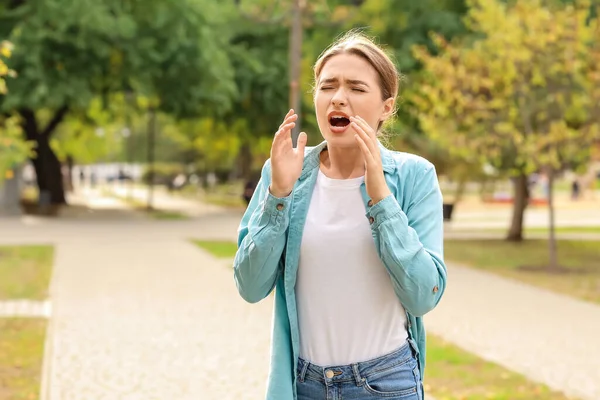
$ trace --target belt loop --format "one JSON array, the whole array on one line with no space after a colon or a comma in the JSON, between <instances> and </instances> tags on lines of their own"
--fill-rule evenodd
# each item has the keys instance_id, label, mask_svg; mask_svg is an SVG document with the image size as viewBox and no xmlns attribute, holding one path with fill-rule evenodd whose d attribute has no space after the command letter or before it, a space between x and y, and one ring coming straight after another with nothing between
<instances>
[{"instance_id":1,"label":"belt loop","mask_svg":"<svg viewBox=\"0 0 600 400\"><path fill-rule=\"evenodd\" d=\"M360 374L359 370L359 366L356 362L355 364L352 364L352 367L353 373L356 383L357 386L361 386L363 382L363 379Z\"/></svg>"},{"instance_id":2,"label":"belt loop","mask_svg":"<svg viewBox=\"0 0 600 400\"><path fill-rule=\"evenodd\" d=\"M306 373L309 365L309 362L306 361L301 359L302 365L299 376L298 377L299 382L303 383L305 378Z\"/></svg>"}]
</instances>

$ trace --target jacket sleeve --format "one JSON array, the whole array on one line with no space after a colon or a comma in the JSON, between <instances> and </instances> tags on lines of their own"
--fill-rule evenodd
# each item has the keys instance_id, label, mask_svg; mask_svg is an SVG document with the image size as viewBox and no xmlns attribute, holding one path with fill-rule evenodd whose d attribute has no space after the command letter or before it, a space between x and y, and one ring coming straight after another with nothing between
<instances>
[{"instance_id":1,"label":"jacket sleeve","mask_svg":"<svg viewBox=\"0 0 600 400\"><path fill-rule=\"evenodd\" d=\"M268 159L262 170L261 177L249 204L242 218L238 231L238 249L234 261L234 278L240 295L248 302L255 303L266 297L274 288L280 267L280 262L286 242L286 233L289 223L291 195L285 198L277 198L271 195L268 188L270 184L270 163Z\"/></svg>"},{"instance_id":2,"label":"jacket sleeve","mask_svg":"<svg viewBox=\"0 0 600 400\"><path fill-rule=\"evenodd\" d=\"M430 163L419 163L414 166L418 169L410 201L404 212L393 194L373 205L366 215L372 222L371 227L380 256L391 277L396 294L407 311L417 317L423 316L437 305L443 295L446 284L446 268L443 258L443 216L442 197L434 166Z\"/></svg>"}]
</instances>

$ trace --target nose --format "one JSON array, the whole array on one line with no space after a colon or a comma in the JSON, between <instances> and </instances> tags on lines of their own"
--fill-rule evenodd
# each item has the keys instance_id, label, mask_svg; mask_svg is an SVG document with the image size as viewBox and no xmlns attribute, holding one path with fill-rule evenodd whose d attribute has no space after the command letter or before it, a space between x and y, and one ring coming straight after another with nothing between
<instances>
[{"instance_id":1,"label":"nose","mask_svg":"<svg viewBox=\"0 0 600 400\"><path fill-rule=\"evenodd\" d=\"M332 98L332 104L336 107L341 107L347 105L347 100L343 88L339 88L336 92Z\"/></svg>"}]
</instances>

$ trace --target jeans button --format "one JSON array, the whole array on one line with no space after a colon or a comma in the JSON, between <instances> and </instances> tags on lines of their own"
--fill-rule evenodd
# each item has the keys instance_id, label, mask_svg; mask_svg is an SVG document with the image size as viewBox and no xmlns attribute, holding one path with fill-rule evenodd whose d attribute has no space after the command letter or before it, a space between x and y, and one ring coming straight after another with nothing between
<instances>
[{"instance_id":1,"label":"jeans button","mask_svg":"<svg viewBox=\"0 0 600 400\"><path fill-rule=\"evenodd\" d=\"M327 370L325 374L328 379L329 379L333 378L334 374L335 373L331 370Z\"/></svg>"}]
</instances>

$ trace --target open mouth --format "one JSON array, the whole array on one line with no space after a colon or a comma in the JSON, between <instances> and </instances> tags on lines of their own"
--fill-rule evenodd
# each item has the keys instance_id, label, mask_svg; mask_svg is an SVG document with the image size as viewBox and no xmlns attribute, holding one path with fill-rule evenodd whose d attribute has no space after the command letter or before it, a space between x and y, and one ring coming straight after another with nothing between
<instances>
[{"instance_id":1,"label":"open mouth","mask_svg":"<svg viewBox=\"0 0 600 400\"><path fill-rule=\"evenodd\" d=\"M332 126L337 127L344 127L349 126L350 122L349 118L341 115L334 115L329 118L329 121Z\"/></svg>"}]
</instances>

